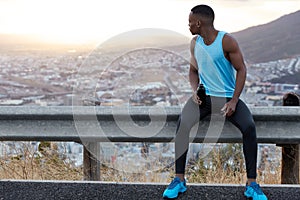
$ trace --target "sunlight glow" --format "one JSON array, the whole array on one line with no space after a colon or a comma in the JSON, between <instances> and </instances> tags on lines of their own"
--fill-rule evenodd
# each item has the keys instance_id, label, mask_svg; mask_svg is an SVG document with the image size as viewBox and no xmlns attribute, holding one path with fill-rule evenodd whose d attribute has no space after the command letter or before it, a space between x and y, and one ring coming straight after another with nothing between
<instances>
[{"instance_id":1,"label":"sunlight glow","mask_svg":"<svg viewBox=\"0 0 300 200\"><path fill-rule=\"evenodd\" d=\"M120 0L111 0L107 1L97 0L42 0L0 0L0 33L25 34L35 34L50 42L77 43L83 43L91 41L98 41L105 40L120 33L136 29L145 28L160 28L167 29L178 32L185 35L189 35L188 26L188 15L191 8L199 3L199 1L191 0L128 0L124 1ZM230 32L237 31L252 26L268 22L286 14L299 10L300 6L300 1L268 0L251 0L247 1L235 0L225 1L219 0L207 1L200 2L212 6L216 12L216 19L215 24L217 28Z\"/></svg>"}]
</instances>

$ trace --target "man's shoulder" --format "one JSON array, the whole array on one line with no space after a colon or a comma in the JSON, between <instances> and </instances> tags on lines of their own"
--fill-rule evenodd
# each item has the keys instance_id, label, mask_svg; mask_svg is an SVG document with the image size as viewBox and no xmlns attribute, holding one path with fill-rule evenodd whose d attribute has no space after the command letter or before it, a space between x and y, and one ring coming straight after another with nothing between
<instances>
[{"instance_id":1,"label":"man's shoulder","mask_svg":"<svg viewBox=\"0 0 300 200\"><path fill-rule=\"evenodd\" d=\"M199 35L195 36L191 39L191 43L195 43L198 37L198 36Z\"/></svg>"},{"instance_id":2,"label":"man's shoulder","mask_svg":"<svg viewBox=\"0 0 300 200\"><path fill-rule=\"evenodd\" d=\"M232 34L228 33L226 33L223 38L222 41L222 45L225 52L231 52L235 51L240 48L239 47L238 42Z\"/></svg>"},{"instance_id":3,"label":"man's shoulder","mask_svg":"<svg viewBox=\"0 0 300 200\"><path fill-rule=\"evenodd\" d=\"M198 36L194 36L191 40L190 45L191 50L193 51L197 40Z\"/></svg>"},{"instance_id":4,"label":"man's shoulder","mask_svg":"<svg viewBox=\"0 0 300 200\"><path fill-rule=\"evenodd\" d=\"M232 34L225 32L223 39L223 47L237 45L237 41Z\"/></svg>"},{"instance_id":5,"label":"man's shoulder","mask_svg":"<svg viewBox=\"0 0 300 200\"><path fill-rule=\"evenodd\" d=\"M227 32L223 31L222 31L224 35L223 39L229 41L236 41L236 40L233 35Z\"/></svg>"}]
</instances>

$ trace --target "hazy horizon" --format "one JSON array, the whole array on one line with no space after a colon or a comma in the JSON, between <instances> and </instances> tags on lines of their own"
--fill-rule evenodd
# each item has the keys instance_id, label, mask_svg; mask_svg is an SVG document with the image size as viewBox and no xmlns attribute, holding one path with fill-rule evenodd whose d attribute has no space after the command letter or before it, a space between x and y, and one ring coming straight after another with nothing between
<instances>
[{"instance_id":1,"label":"hazy horizon","mask_svg":"<svg viewBox=\"0 0 300 200\"><path fill-rule=\"evenodd\" d=\"M217 29L229 32L236 32L251 27L267 23L277 19L284 15L292 13L300 9L300 1L294 0L219 0L208 0L199 2L195 0L154 0L150 1L130 0L125 1L115 0L108 1L84 0L73 1L67 0L47 0L43 1L33 0L14 0L10 1L4 0L0 0L0 34L7 34L20 36L33 37L33 39L52 44L85 44L100 43L120 34L133 30L150 28L159 29L164 29L179 33L187 37L191 37L188 27L188 16L191 8L200 3L210 5L215 11L216 16L215 25Z\"/></svg>"}]
</instances>

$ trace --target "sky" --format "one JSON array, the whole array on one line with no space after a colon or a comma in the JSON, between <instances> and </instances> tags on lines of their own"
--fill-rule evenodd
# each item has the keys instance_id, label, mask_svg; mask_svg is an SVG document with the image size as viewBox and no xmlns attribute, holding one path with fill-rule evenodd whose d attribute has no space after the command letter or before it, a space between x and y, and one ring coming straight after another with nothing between
<instances>
[{"instance_id":1,"label":"sky","mask_svg":"<svg viewBox=\"0 0 300 200\"><path fill-rule=\"evenodd\" d=\"M188 16L192 7L199 4L206 4L211 6L215 12L215 27L220 30L231 32L242 30L249 27L266 23L276 19L284 15L300 10L300 0L202 0L112 0L0 0L0 34L31 34L49 41L67 43L87 43L93 41L101 42L119 34L137 29L152 28L165 29L177 32L186 36L190 35L188 27Z\"/></svg>"}]
</instances>

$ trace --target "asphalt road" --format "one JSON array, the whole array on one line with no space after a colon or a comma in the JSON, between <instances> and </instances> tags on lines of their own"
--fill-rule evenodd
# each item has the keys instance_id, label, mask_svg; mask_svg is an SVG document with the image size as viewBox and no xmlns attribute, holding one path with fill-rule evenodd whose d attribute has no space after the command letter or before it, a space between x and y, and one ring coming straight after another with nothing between
<instances>
[{"instance_id":1,"label":"asphalt road","mask_svg":"<svg viewBox=\"0 0 300 200\"><path fill-rule=\"evenodd\" d=\"M69 200L73 200L77 199L84 200L137 200L145 199L150 200L163 199L162 194L167 185L163 184L129 183L131 184L117 183L89 182L72 182L50 181L10 181L2 180L0 183L0 200L56 200L60 199ZM178 199L191 200L197 199L206 200L238 200L245 199L243 196L244 186L240 185L204 185L188 184L188 190L185 194L180 195ZM277 186L268 185L263 187L263 190L270 200L300 200L300 185L292 186L293 185Z\"/></svg>"}]
</instances>

